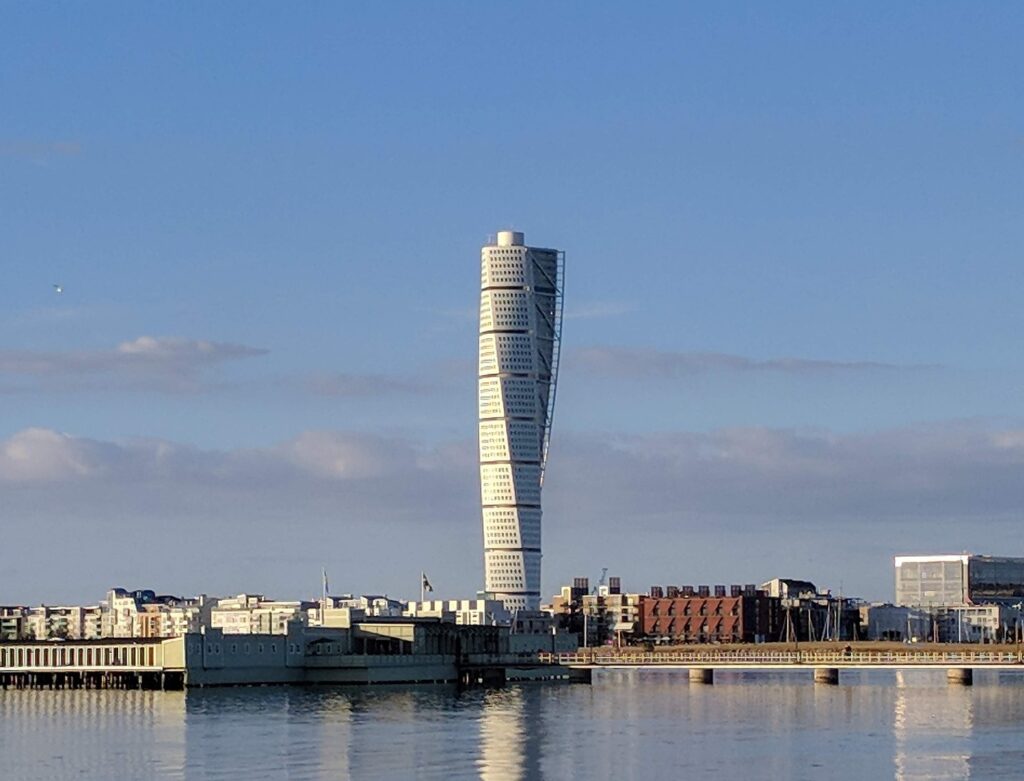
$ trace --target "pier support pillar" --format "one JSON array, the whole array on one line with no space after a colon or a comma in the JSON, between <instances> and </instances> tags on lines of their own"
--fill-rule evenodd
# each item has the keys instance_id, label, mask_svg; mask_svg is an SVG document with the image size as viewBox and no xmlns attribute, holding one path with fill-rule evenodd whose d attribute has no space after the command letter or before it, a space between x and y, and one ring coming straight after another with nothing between
<instances>
[{"instance_id":1,"label":"pier support pillar","mask_svg":"<svg viewBox=\"0 0 1024 781\"><path fill-rule=\"evenodd\" d=\"M839 682L839 670L836 668L814 668L814 679L815 683L831 685L837 685Z\"/></svg>"},{"instance_id":2,"label":"pier support pillar","mask_svg":"<svg viewBox=\"0 0 1024 781\"><path fill-rule=\"evenodd\" d=\"M714 678L714 670L710 668L689 668L688 672L689 676L689 681L692 683L713 684Z\"/></svg>"},{"instance_id":3,"label":"pier support pillar","mask_svg":"<svg viewBox=\"0 0 1024 781\"><path fill-rule=\"evenodd\" d=\"M569 682L574 683L591 684L592 680L593 670L590 668L578 668L570 667L568 671L569 673Z\"/></svg>"},{"instance_id":4,"label":"pier support pillar","mask_svg":"<svg viewBox=\"0 0 1024 781\"><path fill-rule=\"evenodd\" d=\"M973 684L973 670L970 668L953 668L947 670L947 679L948 683L956 685L962 685L969 686Z\"/></svg>"}]
</instances>

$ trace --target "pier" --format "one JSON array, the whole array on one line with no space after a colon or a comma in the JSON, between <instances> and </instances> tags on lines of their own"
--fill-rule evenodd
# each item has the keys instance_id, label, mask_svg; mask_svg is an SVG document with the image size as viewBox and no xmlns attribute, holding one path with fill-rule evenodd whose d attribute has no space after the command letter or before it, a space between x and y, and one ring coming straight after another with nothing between
<instances>
[{"instance_id":1,"label":"pier","mask_svg":"<svg viewBox=\"0 0 1024 781\"><path fill-rule=\"evenodd\" d=\"M887 670L928 669L945 670L950 684L972 685L974 669L982 669L1024 672L1024 651L922 651L910 650L888 651L866 650L759 651L755 649L730 650L729 649L659 652L614 652L597 651L556 654L541 654L541 661L574 670L620 669L671 670L688 670L691 683L713 683L715 670L758 671L812 671L815 683L834 685L838 683L841 670Z\"/></svg>"},{"instance_id":2,"label":"pier","mask_svg":"<svg viewBox=\"0 0 1024 781\"><path fill-rule=\"evenodd\" d=\"M181 657L173 641L157 639L100 639L88 641L25 641L0 644L0 688L75 688L98 689L182 689L184 684L184 669L180 663Z\"/></svg>"},{"instance_id":3,"label":"pier","mask_svg":"<svg viewBox=\"0 0 1024 781\"><path fill-rule=\"evenodd\" d=\"M428 620L416 622L382 622L362 624L354 630L291 628L288 634L225 634L219 630L170 638L128 638L118 639L18 641L0 643L0 688L109 689L182 689L192 687L286 684L317 685L399 683L455 683L466 686L499 686L509 681L536 680L569 680L571 671L549 661L540 662L536 653L513 653L508 650L507 634L494 627L461 627Z\"/></svg>"}]
</instances>

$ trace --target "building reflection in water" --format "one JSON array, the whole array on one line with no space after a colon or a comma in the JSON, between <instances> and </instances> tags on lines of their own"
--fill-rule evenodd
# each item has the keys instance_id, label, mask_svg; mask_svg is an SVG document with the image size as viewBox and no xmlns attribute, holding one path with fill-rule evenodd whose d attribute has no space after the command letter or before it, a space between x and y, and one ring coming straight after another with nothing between
<instances>
[{"instance_id":1,"label":"building reflection in water","mask_svg":"<svg viewBox=\"0 0 1024 781\"><path fill-rule=\"evenodd\" d=\"M450 686L376 686L366 688L280 689L218 689L189 692L187 696L186 778L248 778L343 779L352 778L403 779L413 777L428 779L471 778L510 780L540 778L542 687L511 687L499 690L478 689L461 692Z\"/></svg>"},{"instance_id":2,"label":"building reflection in water","mask_svg":"<svg viewBox=\"0 0 1024 781\"><path fill-rule=\"evenodd\" d=\"M184 699L180 692L77 690L9 690L0 691L0 778L11 779L109 778L115 766L121 778L182 778L184 765Z\"/></svg>"},{"instance_id":3,"label":"building reflection in water","mask_svg":"<svg viewBox=\"0 0 1024 781\"><path fill-rule=\"evenodd\" d=\"M894 768L896 781L910 781L918 779L965 779L971 776L971 749L974 724L974 687L948 684L939 671L896 671L895 676L893 734L895 739Z\"/></svg>"},{"instance_id":4,"label":"building reflection in water","mask_svg":"<svg viewBox=\"0 0 1024 781\"><path fill-rule=\"evenodd\" d=\"M484 696L480 718L480 756L478 760L479 777L484 781L516 781L541 777L541 741L544 730L541 709L542 690L536 686L527 686L488 691Z\"/></svg>"},{"instance_id":5,"label":"building reflection in water","mask_svg":"<svg viewBox=\"0 0 1024 781\"><path fill-rule=\"evenodd\" d=\"M186 695L186 779L248 778L348 778L351 774L349 749L353 741L352 702L337 689L308 689L289 687L260 687L254 688L191 689Z\"/></svg>"},{"instance_id":6,"label":"building reflection in water","mask_svg":"<svg viewBox=\"0 0 1024 781\"><path fill-rule=\"evenodd\" d=\"M262 687L181 692L0 690L0 780L133 778L337 781L344 779L483 779L687 777L828 779L838 781L878 778L914 779L1017 778L1024 758L1024 675L977 671L973 688L947 684L943 671L843 673L839 686L815 685L807 673L751 674L723 671L712 686L690 683L684 671L622 671L597 674L593 686L530 685L460 691L452 687Z\"/></svg>"}]
</instances>

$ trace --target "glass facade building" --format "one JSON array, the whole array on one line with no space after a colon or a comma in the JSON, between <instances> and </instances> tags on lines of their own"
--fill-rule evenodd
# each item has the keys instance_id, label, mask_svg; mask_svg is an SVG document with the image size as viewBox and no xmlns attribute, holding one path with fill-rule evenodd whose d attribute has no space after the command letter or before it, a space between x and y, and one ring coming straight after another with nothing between
<instances>
[{"instance_id":1,"label":"glass facade building","mask_svg":"<svg viewBox=\"0 0 1024 781\"><path fill-rule=\"evenodd\" d=\"M981 556L967 554L926 556L896 556L895 561L895 604L917 607L987 604L1017 605L1024 601L1024 558Z\"/></svg>"},{"instance_id":2,"label":"glass facade building","mask_svg":"<svg viewBox=\"0 0 1024 781\"><path fill-rule=\"evenodd\" d=\"M984 604L988 603L1016 605L1024 601L1024 558L977 556L970 556L968 562L968 597L973 604Z\"/></svg>"}]
</instances>

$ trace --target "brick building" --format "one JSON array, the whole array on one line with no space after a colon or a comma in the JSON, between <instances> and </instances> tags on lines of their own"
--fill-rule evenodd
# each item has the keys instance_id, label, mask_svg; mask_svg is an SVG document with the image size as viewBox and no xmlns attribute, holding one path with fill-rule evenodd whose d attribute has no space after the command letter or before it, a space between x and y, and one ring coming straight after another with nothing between
<instances>
[{"instance_id":1,"label":"brick building","mask_svg":"<svg viewBox=\"0 0 1024 781\"><path fill-rule=\"evenodd\" d=\"M730 595L726 596L724 587L718 586L712 596L708 587L700 587L697 592L687 587L651 588L652 594L641 596L639 608L640 633L649 639L661 639L679 643L698 643L761 642L778 640L781 623L781 601L758 590L733 586Z\"/></svg>"}]
</instances>

